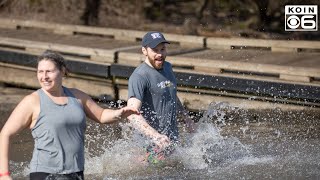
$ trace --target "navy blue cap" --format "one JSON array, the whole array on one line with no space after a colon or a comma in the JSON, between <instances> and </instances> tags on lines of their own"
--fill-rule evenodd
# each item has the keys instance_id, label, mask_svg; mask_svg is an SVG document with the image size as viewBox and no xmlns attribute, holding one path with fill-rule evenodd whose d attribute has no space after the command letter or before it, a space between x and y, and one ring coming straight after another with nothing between
<instances>
[{"instance_id":1,"label":"navy blue cap","mask_svg":"<svg viewBox=\"0 0 320 180\"><path fill-rule=\"evenodd\" d=\"M162 43L166 43L170 44L164 37L162 33L154 31L150 32L147 32L149 33L145 34L142 40L142 46L145 47L155 48L158 44Z\"/></svg>"}]
</instances>

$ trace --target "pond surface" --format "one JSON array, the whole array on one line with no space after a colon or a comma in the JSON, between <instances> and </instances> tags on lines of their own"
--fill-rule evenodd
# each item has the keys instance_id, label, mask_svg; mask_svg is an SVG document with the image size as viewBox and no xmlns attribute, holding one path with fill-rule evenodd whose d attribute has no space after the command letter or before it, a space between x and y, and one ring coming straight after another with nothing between
<instances>
[{"instance_id":1,"label":"pond surface","mask_svg":"<svg viewBox=\"0 0 320 180\"><path fill-rule=\"evenodd\" d=\"M320 110L315 108L306 108L306 110L297 110L293 111L277 109L263 110L245 110L232 106L227 103L211 104L206 111L198 114L196 123L198 127L197 132L193 134L186 133L183 127L180 127L181 141L172 155L163 162L149 165L142 161L145 156L143 146L149 141L138 134L126 123L122 123L111 125L101 125L88 121L86 137L86 156L85 175L86 179L103 179L107 180L120 179L320 179ZM10 161L11 169L14 179L26 179L28 175L28 167L33 147L33 141L29 130L25 130L13 138ZM1 98L1 127L8 116L18 101L11 98L5 99ZM16 95L19 100L24 96Z\"/></svg>"}]
</instances>

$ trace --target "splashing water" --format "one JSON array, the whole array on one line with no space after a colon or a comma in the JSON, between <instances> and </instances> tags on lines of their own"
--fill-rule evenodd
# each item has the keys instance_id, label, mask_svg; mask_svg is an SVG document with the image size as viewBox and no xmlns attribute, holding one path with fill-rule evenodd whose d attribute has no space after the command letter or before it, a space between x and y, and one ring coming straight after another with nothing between
<instances>
[{"instance_id":1,"label":"splashing water","mask_svg":"<svg viewBox=\"0 0 320 180\"><path fill-rule=\"evenodd\" d=\"M216 122L224 122L224 113L220 110L224 103L211 106L203 118L197 123L198 127L196 133L190 134L185 132L181 132L181 142L176 148L172 155L169 156L165 161L165 163L157 166L151 166L143 160L145 155L143 148L144 145L150 143L148 139L146 139L130 129L127 124L122 124L122 138L115 141L113 145L105 150L103 154L96 157L90 158L87 161L87 166L92 168L93 165L98 165L99 169L95 169L91 171L87 168L86 173L97 173L106 174L105 178L126 176L128 176L137 178L154 176L155 169L160 174L167 176L166 172L159 172L163 169L178 172L184 172L196 170L200 170L207 171L227 164L245 157L250 157L250 149L244 145L235 137L224 137L220 135L219 129L212 121L214 118ZM181 176L181 173L176 176Z\"/></svg>"},{"instance_id":2,"label":"splashing water","mask_svg":"<svg viewBox=\"0 0 320 180\"><path fill-rule=\"evenodd\" d=\"M314 179L320 178L320 153L320 139L318 135L320 130L318 121L320 112L316 111L309 113L304 112L299 113L286 112L276 109L256 115L256 112L249 112L237 107L233 107L226 103L215 103L210 105L197 124L197 133L189 134L180 126L180 143L172 154L162 163L150 165L143 159L147 156L143 146L150 143L150 141L134 131L128 124L121 124L113 126L98 125L94 123L88 125L86 139L86 154L85 175L86 179L103 179L107 180L120 179L237 179ZM13 177L26 177L28 172L28 162L9 162L16 172Z\"/></svg>"},{"instance_id":3,"label":"splashing water","mask_svg":"<svg viewBox=\"0 0 320 180\"><path fill-rule=\"evenodd\" d=\"M178 156L180 156L185 168L190 169L210 169L222 166L226 163L236 160L245 156L250 156L250 152L248 148L240 142L237 138L233 137L223 137L220 133L220 129L217 125L217 123L225 125L225 112L221 110L223 106L224 107L228 107L228 104L223 103L211 104L208 109L204 115L197 124L198 124L197 133L193 134L184 134L183 140L188 142L187 145L178 149Z\"/></svg>"}]
</instances>

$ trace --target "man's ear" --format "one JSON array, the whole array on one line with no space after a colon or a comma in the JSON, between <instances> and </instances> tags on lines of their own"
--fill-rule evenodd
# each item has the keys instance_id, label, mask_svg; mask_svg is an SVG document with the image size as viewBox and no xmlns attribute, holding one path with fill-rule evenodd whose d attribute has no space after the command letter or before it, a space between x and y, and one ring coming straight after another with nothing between
<instances>
[{"instance_id":1,"label":"man's ear","mask_svg":"<svg viewBox=\"0 0 320 180\"><path fill-rule=\"evenodd\" d=\"M147 47L142 47L142 52L146 57L147 55Z\"/></svg>"}]
</instances>

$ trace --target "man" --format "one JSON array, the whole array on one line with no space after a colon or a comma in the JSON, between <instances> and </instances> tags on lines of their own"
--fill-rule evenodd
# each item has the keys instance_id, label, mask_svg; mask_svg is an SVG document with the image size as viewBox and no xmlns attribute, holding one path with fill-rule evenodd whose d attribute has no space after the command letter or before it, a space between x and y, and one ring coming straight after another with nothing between
<instances>
[{"instance_id":1,"label":"man","mask_svg":"<svg viewBox=\"0 0 320 180\"><path fill-rule=\"evenodd\" d=\"M188 115L188 112L183 107L177 96L177 83L170 63L165 61L167 53L165 45L170 44L160 32L149 32L142 38L142 52L145 57L145 61L138 67L135 70L129 79L128 90L128 107L133 107L141 110L143 114L137 115L132 115L128 117L129 120L133 125L137 129L143 134L152 139L153 142L157 148L157 152L163 150L172 144L175 144L179 139L179 135L177 123L177 113L183 115L186 125L190 132L194 132L194 126L193 122Z\"/></svg>"}]
</instances>

